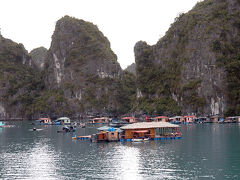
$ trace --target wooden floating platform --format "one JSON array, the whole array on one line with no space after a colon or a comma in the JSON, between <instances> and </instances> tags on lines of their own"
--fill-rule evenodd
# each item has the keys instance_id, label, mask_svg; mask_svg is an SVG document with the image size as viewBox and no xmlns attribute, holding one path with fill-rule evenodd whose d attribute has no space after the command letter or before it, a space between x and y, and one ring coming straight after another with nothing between
<instances>
[{"instance_id":1,"label":"wooden floating platform","mask_svg":"<svg viewBox=\"0 0 240 180\"><path fill-rule=\"evenodd\" d=\"M80 136L72 137L73 140L90 140L91 139L91 135L87 135L89 136Z\"/></svg>"},{"instance_id":2,"label":"wooden floating platform","mask_svg":"<svg viewBox=\"0 0 240 180\"><path fill-rule=\"evenodd\" d=\"M154 137L156 138L151 138L148 140L167 140L178 139L182 139L182 137ZM134 140L132 139L120 139L120 142L131 142Z\"/></svg>"},{"instance_id":3,"label":"wooden floating platform","mask_svg":"<svg viewBox=\"0 0 240 180\"><path fill-rule=\"evenodd\" d=\"M182 139L182 137L154 137L156 138L151 138L148 140L169 140L178 139ZM90 140L91 138L90 134L89 136L82 136L72 137L73 140ZM132 139L120 139L120 142L131 142L134 140Z\"/></svg>"}]
</instances>

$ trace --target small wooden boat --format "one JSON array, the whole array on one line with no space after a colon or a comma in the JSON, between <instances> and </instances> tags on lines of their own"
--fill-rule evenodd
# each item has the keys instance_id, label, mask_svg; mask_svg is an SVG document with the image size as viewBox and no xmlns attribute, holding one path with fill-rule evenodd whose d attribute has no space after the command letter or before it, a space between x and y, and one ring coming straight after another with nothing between
<instances>
[{"instance_id":1,"label":"small wooden boat","mask_svg":"<svg viewBox=\"0 0 240 180\"><path fill-rule=\"evenodd\" d=\"M80 124L79 127L81 128L85 128L86 126L86 124L84 123L82 124Z\"/></svg>"},{"instance_id":2,"label":"small wooden boat","mask_svg":"<svg viewBox=\"0 0 240 180\"><path fill-rule=\"evenodd\" d=\"M57 133L64 132L75 132L76 130L73 126L67 127L69 126L65 126L61 129L63 130L58 130Z\"/></svg>"},{"instance_id":3,"label":"small wooden boat","mask_svg":"<svg viewBox=\"0 0 240 180\"><path fill-rule=\"evenodd\" d=\"M42 131L44 129L31 128L33 129L29 129L29 131L35 131L33 132L38 131Z\"/></svg>"}]
</instances>

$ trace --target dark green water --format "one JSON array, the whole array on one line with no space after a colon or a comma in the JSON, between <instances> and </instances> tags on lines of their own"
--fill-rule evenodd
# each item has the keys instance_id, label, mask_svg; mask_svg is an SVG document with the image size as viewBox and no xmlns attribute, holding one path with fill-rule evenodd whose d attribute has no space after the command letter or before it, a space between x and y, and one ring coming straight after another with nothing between
<instances>
[{"instance_id":1,"label":"dark green water","mask_svg":"<svg viewBox=\"0 0 240 180\"><path fill-rule=\"evenodd\" d=\"M240 179L240 124L209 124L187 125L182 126L183 140L177 140L154 141L144 142L128 142L122 143L118 142L108 143L92 143L88 141L75 141L71 140L72 134L55 133L61 128L58 126L37 126L37 128L42 128L43 130L36 132L29 131L33 126L26 123L17 123L15 127L11 128L0 128L0 179L131 179L229 179ZM76 135L93 134L96 128L90 127L83 129L78 129Z\"/></svg>"}]
</instances>

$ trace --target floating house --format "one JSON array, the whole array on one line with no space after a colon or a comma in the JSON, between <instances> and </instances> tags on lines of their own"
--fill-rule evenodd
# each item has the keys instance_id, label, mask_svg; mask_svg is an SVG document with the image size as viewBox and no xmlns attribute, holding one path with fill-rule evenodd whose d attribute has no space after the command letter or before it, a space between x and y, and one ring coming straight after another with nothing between
<instances>
[{"instance_id":1,"label":"floating house","mask_svg":"<svg viewBox=\"0 0 240 180\"><path fill-rule=\"evenodd\" d=\"M110 127L106 126L102 127L96 129L99 131L97 134L93 134L91 137L92 142L103 142L107 141L108 142L115 141L119 141L120 139L120 134L122 131L121 129L117 128Z\"/></svg>"},{"instance_id":2,"label":"floating house","mask_svg":"<svg viewBox=\"0 0 240 180\"><path fill-rule=\"evenodd\" d=\"M190 115L192 116L184 116L184 118L183 122L186 123L193 123L195 121L196 117L195 115Z\"/></svg>"},{"instance_id":3,"label":"floating house","mask_svg":"<svg viewBox=\"0 0 240 180\"><path fill-rule=\"evenodd\" d=\"M177 139L181 139L180 126L166 122L141 122L137 123L129 124L120 128L115 128L106 126L96 129L100 132L93 134L89 136L76 136L72 137L72 139L77 140L77 139L82 140L90 140L93 142L101 142L122 141L137 141L154 140L158 140Z\"/></svg>"},{"instance_id":4,"label":"floating house","mask_svg":"<svg viewBox=\"0 0 240 180\"><path fill-rule=\"evenodd\" d=\"M123 117L122 120L126 121L128 123L136 123L137 121L135 117Z\"/></svg>"},{"instance_id":5,"label":"floating house","mask_svg":"<svg viewBox=\"0 0 240 180\"><path fill-rule=\"evenodd\" d=\"M197 123L204 123L209 122L209 121L207 117L197 117L194 121Z\"/></svg>"},{"instance_id":6,"label":"floating house","mask_svg":"<svg viewBox=\"0 0 240 180\"><path fill-rule=\"evenodd\" d=\"M239 119L240 121L240 117L239 116L236 116L232 117L228 117L222 122L225 123L235 123L240 122Z\"/></svg>"},{"instance_id":7,"label":"floating house","mask_svg":"<svg viewBox=\"0 0 240 180\"><path fill-rule=\"evenodd\" d=\"M169 123L167 122L140 122L138 123L131 124L121 127L120 129L124 130L123 131L121 138L122 140L126 140L126 141L134 139L146 139L146 138L154 140L164 138L174 139L181 138L180 128L178 125Z\"/></svg>"},{"instance_id":8,"label":"floating house","mask_svg":"<svg viewBox=\"0 0 240 180\"><path fill-rule=\"evenodd\" d=\"M102 124L109 123L109 118L107 117L102 117L98 118L94 118L91 120L89 120L89 123L92 124Z\"/></svg>"},{"instance_id":9,"label":"floating house","mask_svg":"<svg viewBox=\"0 0 240 180\"><path fill-rule=\"evenodd\" d=\"M71 124L71 122L69 118L67 117L60 117L62 118L58 118L56 121L55 119L56 125L64 125Z\"/></svg>"},{"instance_id":10,"label":"floating house","mask_svg":"<svg viewBox=\"0 0 240 180\"><path fill-rule=\"evenodd\" d=\"M240 123L240 116L234 116L235 120L239 123Z\"/></svg>"},{"instance_id":11,"label":"floating house","mask_svg":"<svg viewBox=\"0 0 240 180\"><path fill-rule=\"evenodd\" d=\"M184 120L183 116L175 116L170 118L169 117L169 122L173 123L174 124L179 124L184 121Z\"/></svg>"},{"instance_id":12,"label":"floating house","mask_svg":"<svg viewBox=\"0 0 240 180\"><path fill-rule=\"evenodd\" d=\"M169 118L165 116L156 116L158 117L153 117L152 120L156 122L168 122L169 120Z\"/></svg>"},{"instance_id":13,"label":"floating house","mask_svg":"<svg viewBox=\"0 0 240 180\"><path fill-rule=\"evenodd\" d=\"M213 116L210 117L210 122L213 123L224 122L224 118L217 115Z\"/></svg>"},{"instance_id":14,"label":"floating house","mask_svg":"<svg viewBox=\"0 0 240 180\"><path fill-rule=\"evenodd\" d=\"M215 123L217 123L219 119L219 117L217 116L211 116L210 118L210 122Z\"/></svg>"},{"instance_id":15,"label":"floating house","mask_svg":"<svg viewBox=\"0 0 240 180\"><path fill-rule=\"evenodd\" d=\"M37 120L41 123L39 124L51 124L51 119L49 118L39 118L39 120Z\"/></svg>"}]
</instances>

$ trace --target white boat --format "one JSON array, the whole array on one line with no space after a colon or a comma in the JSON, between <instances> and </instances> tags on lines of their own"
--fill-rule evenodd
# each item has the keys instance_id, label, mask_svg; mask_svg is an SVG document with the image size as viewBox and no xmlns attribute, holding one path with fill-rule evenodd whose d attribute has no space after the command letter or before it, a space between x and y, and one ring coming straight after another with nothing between
<instances>
[{"instance_id":1,"label":"white boat","mask_svg":"<svg viewBox=\"0 0 240 180\"><path fill-rule=\"evenodd\" d=\"M3 127L5 124L4 123L0 121L0 127Z\"/></svg>"},{"instance_id":2,"label":"white boat","mask_svg":"<svg viewBox=\"0 0 240 180\"><path fill-rule=\"evenodd\" d=\"M58 125L66 125L71 124L71 122L69 118L67 117L62 117L58 118L56 121L55 119L55 124Z\"/></svg>"},{"instance_id":3,"label":"white boat","mask_svg":"<svg viewBox=\"0 0 240 180\"><path fill-rule=\"evenodd\" d=\"M131 142L137 142L148 141L150 139L148 138L136 138L131 140L133 141Z\"/></svg>"}]
</instances>

